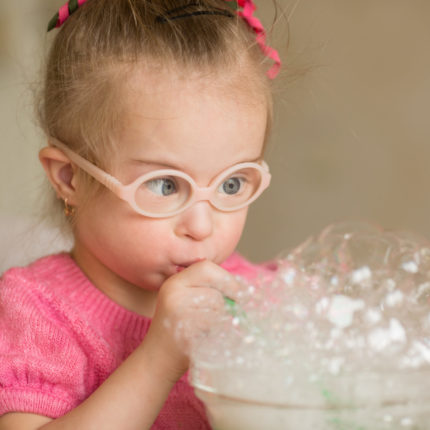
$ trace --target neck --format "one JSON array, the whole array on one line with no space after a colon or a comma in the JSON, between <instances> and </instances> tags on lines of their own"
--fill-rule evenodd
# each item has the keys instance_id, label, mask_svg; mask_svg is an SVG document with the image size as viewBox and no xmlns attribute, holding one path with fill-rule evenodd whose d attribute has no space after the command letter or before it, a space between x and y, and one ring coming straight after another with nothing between
<instances>
[{"instance_id":1,"label":"neck","mask_svg":"<svg viewBox=\"0 0 430 430\"><path fill-rule=\"evenodd\" d=\"M100 261L87 249L79 243L74 243L76 244L71 252L71 256L93 285L112 300L124 308L143 316L150 317L154 315L158 291L147 290L133 284L122 278L111 270Z\"/></svg>"}]
</instances>

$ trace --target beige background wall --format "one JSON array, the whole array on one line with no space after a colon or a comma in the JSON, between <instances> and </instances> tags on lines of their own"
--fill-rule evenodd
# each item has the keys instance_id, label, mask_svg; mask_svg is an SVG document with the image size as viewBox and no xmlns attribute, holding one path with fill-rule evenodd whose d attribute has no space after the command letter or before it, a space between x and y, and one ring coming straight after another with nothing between
<instances>
[{"instance_id":1,"label":"beige background wall","mask_svg":"<svg viewBox=\"0 0 430 430\"><path fill-rule=\"evenodd\" d=\"M345 219L369 219L389 228L413 230L430 237L430 207L427 188L430 178L430 122L427 117L430 106L430 27L428 23L430 4L427 0L278 0L289 17L289 48L284 58L286 75L278 84L276 126L267 158L273 174L273 185L251 209L249 221L239 249L253 260L268 259L297 244L329 223ZM34 242L39 240L39 231L34 221L42 186L42 171L38 164L37 151L44 139L33 123L30 84L36 79L42 51L48 43L43 30L62 0L17 0L10 2L0 0L0 125L2 142L0 148L0 268L31 258L34 253ZM287 35L286 21L280 17L277 29L277 45L282 51ZM271 0L259 0L260 14L269 23L271 15ZM42 250L64 246L55 235L39 244Z\"/></svg>"}]
</instances>

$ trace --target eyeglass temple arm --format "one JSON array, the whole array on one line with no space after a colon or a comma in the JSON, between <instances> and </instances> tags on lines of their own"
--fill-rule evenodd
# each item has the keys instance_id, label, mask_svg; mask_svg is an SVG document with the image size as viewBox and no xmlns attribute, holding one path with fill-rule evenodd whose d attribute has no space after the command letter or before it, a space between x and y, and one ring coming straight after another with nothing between
<instances>
[{"instance_id":1,"label":"eyeglass temple arm","mask_svg":"<svg viewBox=\"0 0 430 430\"><path fill-rule=\"evenodd\" d=\"M119 196L122 196L123 192L124 185L118 180L112 176L96 166L70 149L65 144L54 138L49 138L52 145L58 148L65 153L68 157L72 161L83 170L94 178L113 192Z\"/></svg>"},{"instance_id":2,"label":"eyeglass temple arm","mask_svg":"<svg viewBox=\"0 0 430 430\"><path fill-rule=\"evenodd\" d=\"M72 161L82 169L114 193L120 198L124 200L128 200L128 187L123 184L117 179L76 153L63 143L55 138L51 137L50 141L52 145L58 148L66 154L70 159ZM267 164L263 159L261 165L267 174L263 178L263 189L267 188L270 185L271 175Z\"/></svg>"},{"instance_id":3,"label":"eyeglass temple arm","mask_svg":"<svg viewBox=\"0 0 430 430\"><path fill-rule=\"evenodd\" d=\"M263 181L262 186L263 184L263 190L267 188L270 184L271 180L271 176L268 164L267 165L266 161L262 160L261 165L265 173L263 176Z\"/></svg>"}]
</instances>

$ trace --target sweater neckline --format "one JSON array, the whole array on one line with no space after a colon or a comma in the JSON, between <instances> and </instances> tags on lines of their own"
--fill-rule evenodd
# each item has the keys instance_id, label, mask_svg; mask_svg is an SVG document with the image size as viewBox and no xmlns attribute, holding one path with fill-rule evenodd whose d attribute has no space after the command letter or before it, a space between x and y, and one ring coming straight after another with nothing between
<instances>
[{"instance_id":1,"label":"sweater neckline","mask_svg":"<svg viewBox=\"0 0 430 430\"><path fill-rule=\"evenodd\" d=\"M53 255L46 257L49 261L49 265L54 271L52 277L55 279L57 288L66 288L67 300L71 307L75 308L80 318L84 312L92 321L105 328L112 326L117 329L121 327L126 330L135 330L140 327L146 331L149 327L151 318L141 315L122 306L109 297L99 289L92 283L74 260L69 253L65 252Z\"/></svg>"}]
</instances>

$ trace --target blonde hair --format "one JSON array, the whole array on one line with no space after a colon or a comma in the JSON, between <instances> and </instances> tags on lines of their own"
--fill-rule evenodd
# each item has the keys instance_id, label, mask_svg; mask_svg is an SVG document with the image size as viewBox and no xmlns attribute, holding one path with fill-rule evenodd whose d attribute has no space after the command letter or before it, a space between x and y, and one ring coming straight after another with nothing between
<instances>
[{"instance_id":1,"label":"blonde hair","mask_svg":"<svg viewBox=\"0 0 430 430\"><path fill-rule=\"evenodd\" d=\"M270 81L266 75L268 67L267 59L256 42L255 35L243 19L237 16L225 0L198 0L188 4L180 0L90 0L73 13L57 33L49 52L44 85L38 104L39 121L47 136L52 136L66 143L75 151L94 163L105 168L115 149L115 133L120 127L123 108L120 95L125 74L130 73L138 63L161 69L172 67L177 70L213 73L222 70L246 76L249 91L260 92L267 101L268 115L266 141L270 131L272 120L272 94ZM186 16L175 20L172 11L181 8ZM81 173L82 179L90 186L92 180ZM211 14L204 11L221 12Z\"/></svg>"}]
</instances>

